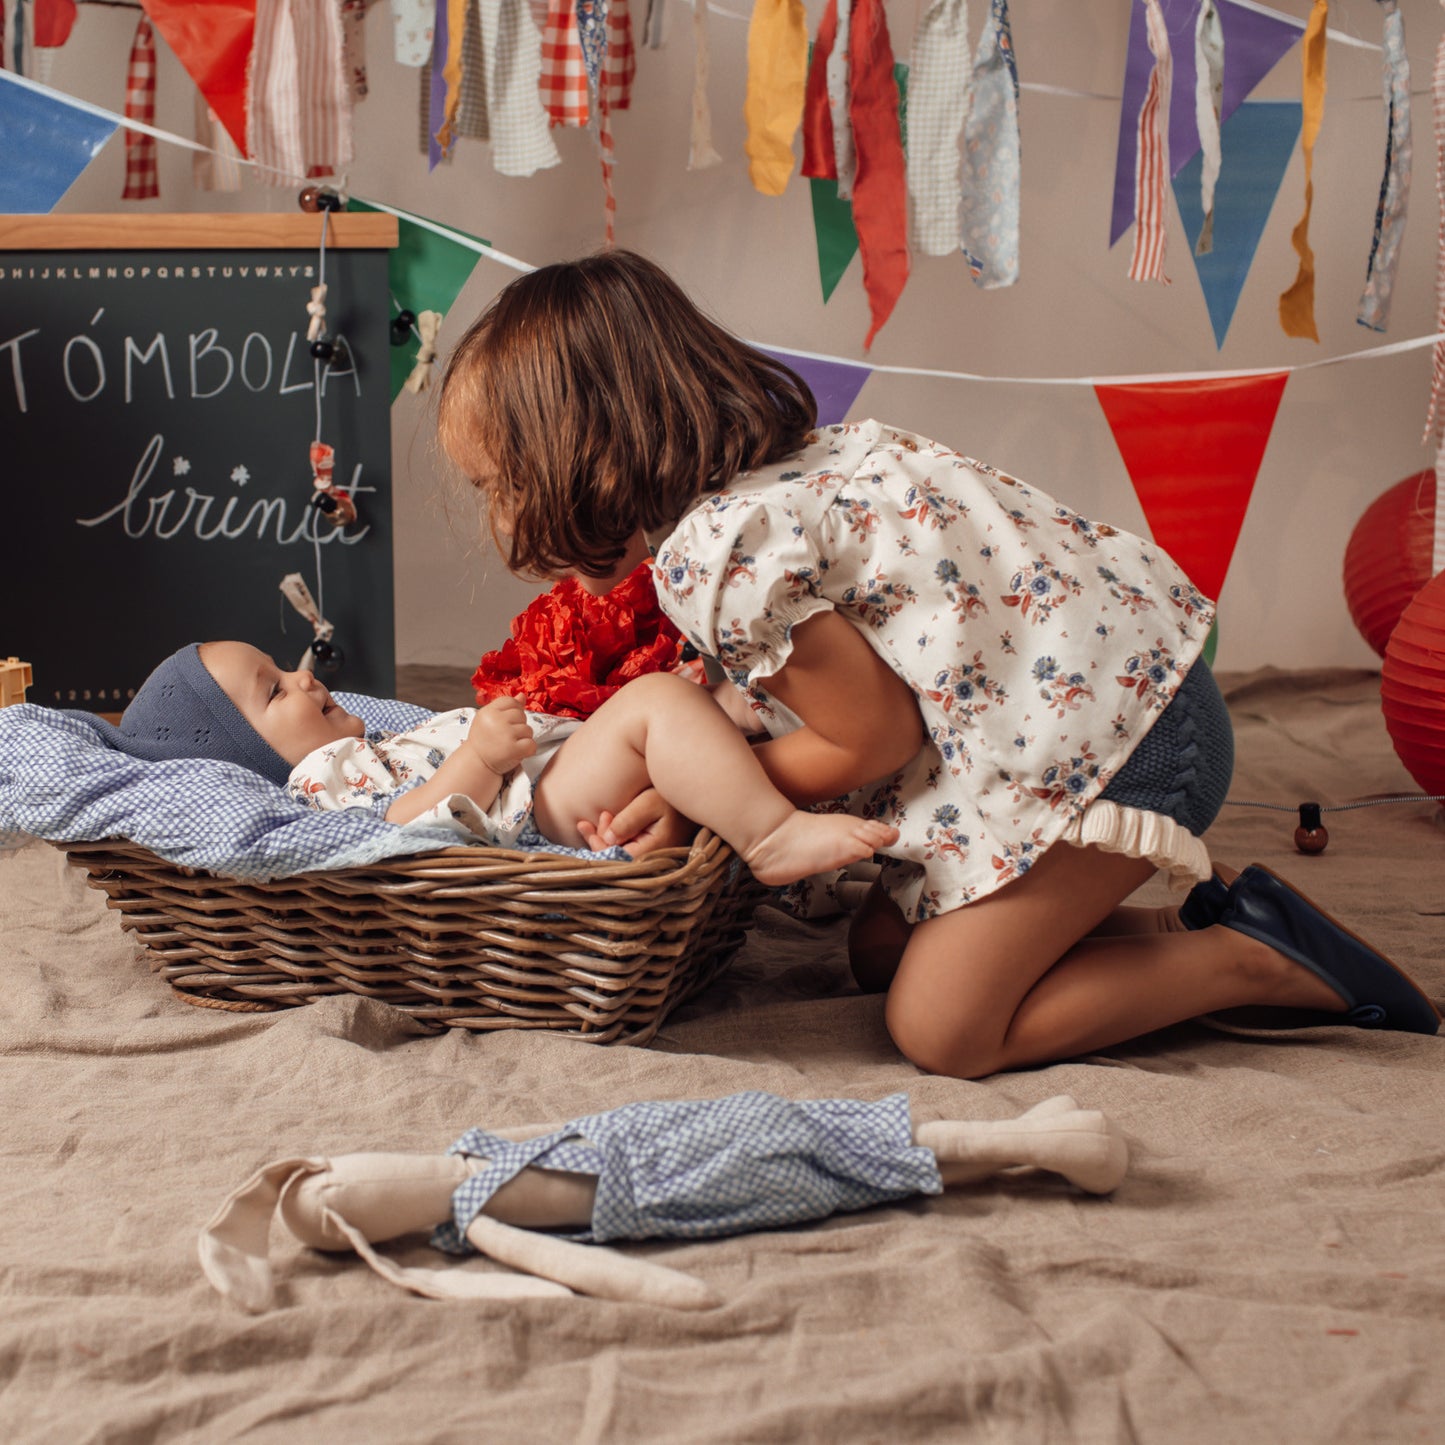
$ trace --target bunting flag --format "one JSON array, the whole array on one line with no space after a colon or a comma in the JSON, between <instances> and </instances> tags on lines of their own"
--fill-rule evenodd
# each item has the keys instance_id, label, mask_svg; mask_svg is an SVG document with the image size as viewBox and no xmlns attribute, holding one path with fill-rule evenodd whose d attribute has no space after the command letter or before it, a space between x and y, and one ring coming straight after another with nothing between
<instances>
[{"instance_id":1,"label":"bunting flag","mask_svg":"<svg viewBox=\"0 0 1445 1445\"><path fill-rule=\"evenodd\" d=\"M1130 280L1170 282L1163 269L1166 244L1165 181L1170 174L1167 124L1171 103L1172 81L1172 56L1169 38L1159 0L1145 0L1148 44L1154 63L1138 119L1135 192L1136 241L1129 270Z\"/></svg>"},{"instance_id":2,"label":"bunting flag","mask_svg":"<svg viewBox=\"0 0 1445 1445\"><path fill-rule=\"evenodd\" d=\"M1365 284L1357 314L1357 323L1382 333L1387 328L1407 211L1413 159L1410 95L1410 71L1405 44L1403 19L1395 0L1379 0L1385 12L1383 48L1386 115L1386 153Z\"/></svg>"},{"instance_id":3,"label":"bunting flag","mask_svg":"<svg viewBox=\"0 0 1445 1445\"><path fill-rule=\"evenodd\" d=\"M394 303L418 316L425 310L446 315L479 260L479 254L402 213L387 209L398 218L398 243L388 254L388 283ZM391 400L395 400L413 369L420 343L414 329L403 345L392 345L390 353ZM346 208L350 211L374 212L379 208L351 197ZM485 245L490 244L480 237L470 237Z\"/></svg>"},{"instance_id":4,"label":"bunting flag","mask_svg":"<svg viewBox=\"0 0 1445 1445\"><path fill-rule=\"evenodd\" d=\"M1295 280L1279 299L1280 324L1287 336L1319 341L1314 316L1314 257L1308 238L1313 198L1312 162L1314 149L1322 121L1326 84L1326 35L1328 0L1314 0L1304 37L1302 61L1302 94L1303 116L1301 141L1305 168L1305 198L1304 211L1292 234L1292 243L1299 257L1299 266Z\"/></svg>"},{"instance_id":5,"label":"bunting flag","mask_svg":"<svg viewBox=\"0 0 1445 1445\"><path fill-rule=\"evenodd\" d=\"M63 99L16 74L0 71L0 133L5 136L8 158L0 170L0 214L48 214L116 130L117 118Z\"/></svg>"},{"instance_id":6,"label":"bunting flag","mask_svg":"<svg viewBox=\"0 0 1445 1445\"><path fill-rule=\"evenodd\" d=\"M1220 107L1221 122L1230 116L1301 36L1298 26L1233 0L1216 0L1224 48L1230 60L1223 74ZM1143 0L1134 0L1128 41L1111 214L1109 245L1113 246L1134 221L1134 190L1137 150L1137 119L1153 71ZM1196 62L1193 47L1182 43L1173 58L1175 79L1168 121L1168 143L1171 165L1175 174L1201 149L1196 119ZM1196 18L1199 0L1160 0L1169 35L1188 36Z\"/></svg>"},{"instance_id":7,"label":"bunting flag","mask_svg":"<svg viewBox=\"0 0 1445 1445\"><path fill-rule=\"evenodd\" d=\"M1018 279L1021 162L1018 111L1019 84L1006 0L991 0L991 12L981 35L972 73L972 103L965 130L962 170L961 248L973 282L984 290L1012 286Z\"/></svg>"},{"instance_id":8,"label":"bunting flag","mask_svg":"<svg viewBox=\"0 0 1445 1445\"><path fill-rule=\"evenodd\" d=\"M1095 390L1145 514L1152 538L1183 568L1199 591L1216 600L1220 595L1288 376L1288 371L1245 377L1094 385ZM1209 436L1209 446L1198 445L1201 434Z\"/></svg>"},{"instance_id":9,"label":"bunting flag","mask_svg":"<svg viewBox=\"0 0 1445 1445\"><path fill-rule=\"evenodd\" d=\"M1298 102L1250 102L1243 103L1222 127L1222 147L1229 157L1214 193L1213 249L1201 254L1199 244L1204 228L1202 171L1206 152L1197 152L1173 180L1173 189L1218 347L1222 346L1301 129L1302 107Z\"/></svg>"},{"instance_id":10,"label":"bunting flag","mask_svg":"<svg viewBox=\"0 0 1445 1445\"><path fill-rule=\"evenodd\" d=\"M832 179L810 179L811 203L823 301L828 301L858 249L858 238L854 223L851 201L842 195L840 183ZM894 77L899 96L899 119L900 137L906 153L908 145L908 93L909 71L905 64L899 63L894 66Z\"/></svg>"},{"instance_id":11,"label":"bunting flag","mask_svg":"<svg viewBox=\"0 0 1445 1445\"><path fill-rule=\"evenodd\" d=\"M156 54L153 29L143 12L138 21L128 61L124 113L126 119L154 126L156 91ZM156 139L142 132L128 129L124 136L126 163L122 199L150 199L159 196Z\"/></svg>"},{"instance_id":12,"label":"bunting flag","mask_svg":"<svg viewBox=\"0 0 1445 1445\"><path fill-rule=\"evenodd\" d=\"M835 358L793 352L771 347L761 347L764 352L794 370L806 381L813 393L818 406L818 425L830 425L843 422L862 388L873 372L868 366Z\"/></svg>"},{"instance_id":13,"label":"bunting flag","mask_svg":"<svg viewBox=\"0 0 1445 1445\"><path fill-rule=\"evenodd\" d=\"M243 156L248 154L247 92L248 72L254 46L257 0L141 0L144 11L201 92Z\"/></svg>"},{"instance_id":14,"label":"bunting flag","mask_svg":"<svg viewBox=\"0 0 1445 1445\"><path fill-rule=\"evenodd\" d=\"M793 140L802 119L808 67L806 17L802 0L755 0L748 32L748 66L744 113L747 130L745 149L749 159L749 176L755 188L765 195L783 195L794 166Z\"/></svg>"}]
</instances>

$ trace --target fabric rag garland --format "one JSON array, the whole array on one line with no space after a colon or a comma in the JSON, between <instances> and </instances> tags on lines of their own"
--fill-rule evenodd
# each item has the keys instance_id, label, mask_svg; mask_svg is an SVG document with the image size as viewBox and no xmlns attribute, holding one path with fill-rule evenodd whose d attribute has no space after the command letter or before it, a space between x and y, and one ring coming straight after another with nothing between
<instances>
[{"instance_id":1,"label":"fabric rag garland","mask_svg":"<svg viewBox=\"0 0 1445 1445\"><path fill-rule=\"evenodd\" d=\"M968 0L931 0L916 29L909 65L909 141L906 158L906 170L912 213L912 234L915 246L925 255L942 256L959 250L962 238L960 212L963 203L959 145L969 101L968 30Z\"/></svg>"},{"instance_id":2,"label":"fabric rag garland","mask_svg":"<svg viewBox=\"0 0 1445 1445\"><path fill-rule=\"evenodd\" d=\"M1203 0L1196 22L1195 51L1196 76L1195 113L1202 154L1201 187L1202 222L1195 248L1196 255L1210 254L1213 248L1214 207L1216 187L1221 167L1221 119L1223 102L1224 37L1219 12L1213 0Z\"/></svg>"},{"instance_id":3,"label":"fabric rag garland","mask_svg":"<svg viewBox=\"0 0 1445 1445\"><path fill-rule=\"evenodd\" d=\"M511 635L501 649L483 655L472 679L479 707L500 696L518 697L530 711L584 719L629 680L654 672L676 670L682 651L682 636L659 608L649 563L644 563L602 597L589 594L575 578L567 578L537 598L511 623Z\"/></svg>"},{"instance_id":4,"label":"fabric rag garland","mask_svg":"<svg viewBox=\"0 0 1445 1445\"><path fill-rule=\"evenodd\" d=\"M707 94L710 62L707 3L693 5L694 72L688 170L699 170L709 168L720 163L722 158L713 145L710 106ZM652 10L649 14L649 41L651 36ZM655 8L660 16L662 8L659 0Z\"/></svg>"},{"instance_id":5,"label":"fabric rag garland","mask_svg":"<svg viewBox=\"0 0 1445 1445\"><path fill-rule=\"evenodd\" d=\"M748 31L748 65L744 112L747 130L745 149L749 159L749 178L760 193L772 196L783 194L794 167L793 139L802 119L807 86L807 41L806 18L802 0L756 0Z\"/></svg>"},{"instance_id":6,"label":"fabric rag garland","mask_svg":"<svg viewBox=\"0 0 1445 1445\"><path fill-rule=\"evenodd\" d=\"M1154 61L1144 102L1139 113L1135 182L1136 237L1129 272L1130 280L1169 282L1164 270L1166 235L1166 201L1170 173L1168 123L1172 85L1172 59L1167 28L1159 0L1144 0L1148 46Z\"/></svg>"},{"instance_id":7,"label":"fabric rag garland","mask_svg":"<svg viewBox=\"0 0 1445 1445\"><path fill-rule=\"evenodd\" d=\"M143 12L136 27L127 67L124 114L126 119L153 126L155 121L157 61L153 28ZM152 199L159 195L156 142L154 137L137 130L127 129L125 133L125 179L122 199L133 200Z\"/></svg>"},{"instance_id":8,"label":"fabric rag garland","mask_svg":"<svg viewBox=\"0 0 1445 1445\"><path fill-rule=\"evenodd\" d=\"M1013 285L1019 277L1020 145L1018 114L1019 85L1006 0L994 0L979 43L973 70L971 107L964 136L961 221L963 253L973 280L984 290Z\"/></svg>"},{"instance_id":9,"label":"fabric rag garland","mask_svg":"<svg viewBox=\"0 0 1445 1445\"><path fill-rule=\"evenodd\" d=\"M1386 155L1365 284L1357 313L1358 323L1382 333L1387 327L1406 217L1412 170L1412 144L1410 102L1410 72L1405 46L1403 19L1396 0L1379 0L1384 10L1384 85L1387 126Z\"/></svg>"},{"instance_id":10,"label":"fabric rag garland","mask_svg":"<svg viewBox=\"0 0 1445 1445\"><path fill-rule=\"evenodd\" d=\"M1313 196L1312 166L1314 149L1322 121L1326 84L1326 34L1329 0L1314 0L1302 44L1303 86L1302 90L1303 118L1301 141L1306 177L1304 211L1292 234L1292 243L1299 257L1299 266L1295 282L1279 297L1279 317L1285 335L1319 341L1314 315L1314 257L1308 238Z\"/></svg>"}]
</instances>

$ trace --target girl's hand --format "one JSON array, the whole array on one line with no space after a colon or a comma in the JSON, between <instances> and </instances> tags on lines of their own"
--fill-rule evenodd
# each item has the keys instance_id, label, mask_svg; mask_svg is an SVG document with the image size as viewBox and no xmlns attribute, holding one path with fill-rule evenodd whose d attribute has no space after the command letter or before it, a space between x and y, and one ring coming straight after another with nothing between
<instances>
[{"instance_id":1,"label":"girl's hand","mask_svg":"<svg viewBox=\"0 0 1445 1445\"><path fill-rule=\"evenodd\" d=\"M578 830L588 848L599 852L614 846L622 846L635 859L658 849L689 844L698 827L665 801L655 788L648 788L616 814L604 811L595 820L578 820Z\"/></svg>"},{"instance_id":2,"label":"girl's hand","mask_svg":"<svg viewBox=\"0 0 1445 1445\"><path fill-rule=\"evenodd\" d=\"M536 753L537 747L527 720L525 707L517 698L500 697L478 710L468 732L467 743L487 767L500 776L510 772L523 759Z\"/></svg>"}]
</instances>

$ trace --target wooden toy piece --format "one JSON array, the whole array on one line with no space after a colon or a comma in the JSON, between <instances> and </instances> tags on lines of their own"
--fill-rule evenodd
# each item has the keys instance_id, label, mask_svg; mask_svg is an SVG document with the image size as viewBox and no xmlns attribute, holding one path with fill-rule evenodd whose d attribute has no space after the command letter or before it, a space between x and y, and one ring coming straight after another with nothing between
<instances>
[{"instance_id":1,"label":"wooden toy piece","mask_svg":"<svg viewBox=\"0 0 1445 1445\"><path fill-rule=\"evenodd\" d=\"M16 656L12 655L0 661L0 708L25 702L27 689L33 685L33 674L31 664L20 661Z\"/></svg>"},{"instance_id":2,"label":"wooden toy piece","mask_svg":"<svg viewBox=\"0 0 1445 1445\"><path fill-rule=\"evenodd\" d=\"M373 1250L372 1244L427 1230L451 1218L453 1191L488 1161L460 1154L361 1153L340 1156L287 1158L265 1166L232 1193L208 1223L198 1240L202 1269L216 1289L253 1313L269 1308L275 1296L267 1249L271 1222L276 1213L295 1238L312 1249L356 1251L377 1274L400 1287L431 1298L506 1298L583 1294L682 1309L707 1309L723 1302L709 1286L693 1277L603 1245L580 1243L537 1231L591 1227L597 1175L528 1166L499 1188L467 1227L466 1238L481 1254L519 1273L405 1267ZM1060 1095L1044 1101L1017 1118L985 1121L935 1120L913 1126L913 1143L933 1152L945 1188L975 1183L1007 1170L1030 1167L1056 1172L1086 1192L1107 1193L1119 1185L1127 1169L1127 1147L1120 1133L1101 1113L1079 1109L1072 1097ZM554 1132L555 1124L495 1131L501 1138L516 1141Z\"/></svg>"}]
</instances>

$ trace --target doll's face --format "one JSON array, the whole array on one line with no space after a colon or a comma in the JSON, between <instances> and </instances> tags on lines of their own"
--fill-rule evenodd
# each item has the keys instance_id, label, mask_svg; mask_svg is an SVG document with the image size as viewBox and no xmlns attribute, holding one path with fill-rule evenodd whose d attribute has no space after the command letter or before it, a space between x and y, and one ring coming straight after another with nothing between
<instances>
[{"instance_id":1,"label":"doll's face","mask_svg":"<svg viewBox=\"0 0 1445 1445\"><path fill-rule=\"evenodd\" d=\"M292 767L311 752L339 738L364 736L363 720L336 704L325 684L305 670L283 671L271 657L250 645L235 640L203 644L200 654L203 664L254 730Z\"/></svg>"}]
</instances>

